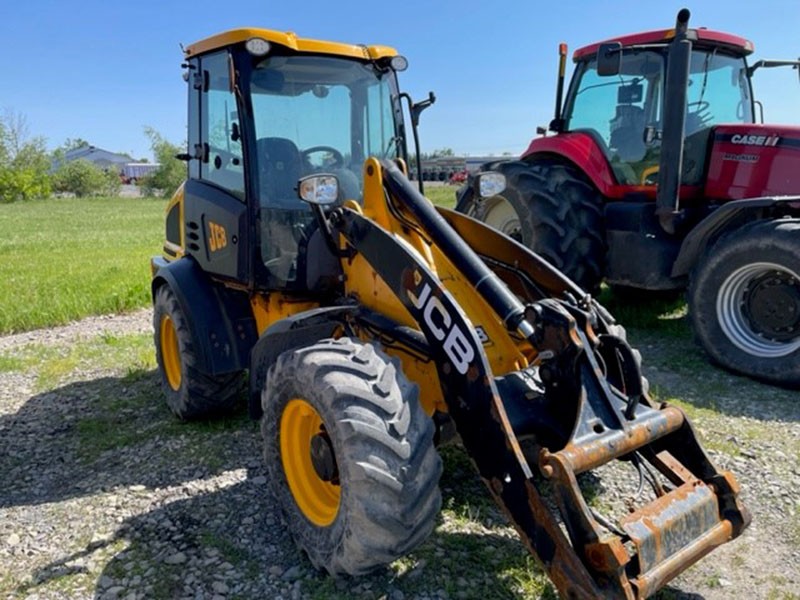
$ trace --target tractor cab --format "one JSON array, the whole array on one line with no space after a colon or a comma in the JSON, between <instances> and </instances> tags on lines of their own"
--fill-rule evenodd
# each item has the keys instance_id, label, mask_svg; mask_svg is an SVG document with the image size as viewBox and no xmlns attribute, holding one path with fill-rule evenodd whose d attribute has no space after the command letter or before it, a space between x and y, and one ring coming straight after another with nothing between
<instances>
[{"instance_id":1,"label":"tractor cab","mask_svg":"<svg viewBox=\"0 0 800 600\"><path fill-rule=\"evenodd\" d=\"M661 30L622 37L617 40L584 47L575 52L576 69L566 102L562 132L578 131L590 133L604 153L618 183L624 186L656 186L658 178L669 48L673 30ZM690 57L685 120L685 139L682 181L684 186L698 186L702 184L712 129L717 124L752 124L754 120L754 103L746 56L753 51L753 44L743 38L699 28L691 33L695 39Z\"/></svg>"},{"instance_id":2,"label":"tractor cab","mask_svg":"<svg viewBox=\"0 0 800 600\"><path fill-rule=\"evenodd\" d=\"M352 45L301 39L292 34L260 29L240 29L224 33L187 47L186 76L189 85L188 154L182 156L189 164L189 178L182 191L187 200L188 247L208 272L262 289L301 290L318 285L318 280L310 281L308 262L318 260L313 249L317 225L308 204L298 198L297 187L300 178L322 172L337 176L340 201L362 199L364 160L369 157L406 161L405 131L396 72L406 68L406 60L389 47ZM167 248L180 246L178 227L168 232ZM208 240L198 233L210 228L217 233Z\"/></svg>"}]
</instances>

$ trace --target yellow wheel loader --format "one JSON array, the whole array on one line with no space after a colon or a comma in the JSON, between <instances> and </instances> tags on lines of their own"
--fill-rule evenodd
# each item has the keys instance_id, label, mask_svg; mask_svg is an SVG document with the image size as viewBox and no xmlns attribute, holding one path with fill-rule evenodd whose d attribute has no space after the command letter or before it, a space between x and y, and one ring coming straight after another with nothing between
<instances>
[{"instance_id":1,"label":"yellow wheel loader","mask_svg":"<svg viewBox=\"0 0 800 600\"><path fill-rule=\"evenodd\" d=\"M398 90L397 75L408 63L391 48L323 42L263 29L238 29L188 46L184 65L188 91L188 178L167 205L164 255L152 260L155 342L163 389L170 409L183 420L231 410L248 384L249 410L261 423L269 486L291 534L316 567L334 575L367 573L413 550L431 533L441 502L438 481L442 467L436 446L454 439L462 444L487 488L564 598L645 598L714 548L739 535L749 522L732 473L719 471L704 453L686 416L678 407L652 402L641 374L640 358L610 314L583 290L523 245L467 216L432 205L407 178L407 139L416 132L419 115L435 98L416 103ZM617 459L638 471L650 500L621 516L603 515L588 506L575 476ZM504 183L489 173L475 181L486 195ZM410 129L404 122L404 102L412 119Z\"/></svg>"}]
</instances>

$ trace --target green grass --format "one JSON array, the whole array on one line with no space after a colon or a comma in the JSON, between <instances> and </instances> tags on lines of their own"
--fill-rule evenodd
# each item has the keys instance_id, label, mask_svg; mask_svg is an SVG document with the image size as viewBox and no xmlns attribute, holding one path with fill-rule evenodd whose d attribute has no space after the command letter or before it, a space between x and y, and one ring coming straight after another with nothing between
<instances>
[{"instance_id":1,"label":"green grass","mask_svg":"<svg viewBox=\"0 0 800 600\"><path fill-rule=\"evenodd\" d=\"M132 375L155 368L152 335L148 333L138 334L116 335L104 333L89 340L80 341L74 344L60 345L29 344L12 352L8 351L0 354L0 371L33 371L36 375L35 390L52 390L77 368L84 367L111 369L124 365L128 374Z\"/></svg>"},{"instance_id":2,"label":"green grass","mask_svg":"<svg viewBox=\"0 0 800 600\"><path fill-rule=\"evenodd\" d=\"M448 185L440 186L432 186L429 184L424 187L426 197L431 200L434 204L440 205L449 208L454 208L456 200L456 193L459 188L455 186Z\"/></svg>"},{"instance_id":3,"label":"green grass","mask_svg":"<svg viewBox=\"0 0 800 600\"><path fill-rule=\"evenodd\" d=\"M640 328L656 331L661 334L673 337L682 337L690 335L690 328L687 320L688 308L683 294L679 292L669 293L641 292L629 292L627 296L622 293L614 291L604 284L598 299L626 329Z\"/></svg>"},{"instance_id":4,"label":"green grass","mask_svg":"<svg viewBox=\"0 0 800 600\"><path fill-rule=\"evenodd\" d=\"M89 315L127 311L149 303L149 257L160 252L163 236L163 200L124 198L54 199L5 205L0 209L0 334L59 324Z\"/></svg>"}]
</instances>

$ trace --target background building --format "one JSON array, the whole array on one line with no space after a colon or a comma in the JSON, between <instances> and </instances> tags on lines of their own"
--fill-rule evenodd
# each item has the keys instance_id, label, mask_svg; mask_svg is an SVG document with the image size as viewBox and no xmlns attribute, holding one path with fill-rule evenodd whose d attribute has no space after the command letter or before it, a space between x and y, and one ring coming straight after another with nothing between
<instances>
[{"instance_id":1,"label":"background building","mask_svg":"<svg viewBox=\"0 0 800 600\"><path fill-rule=\"evenodd\" d=\"M473 173L478 171L481 165L488 162L499 160L512 160L517 157L511 156L442 156L422 160L422 175L423 181L449 181L455 175L462 173ZM412 170L416 163L412 159Z\"/></svg>"}]
</instances>

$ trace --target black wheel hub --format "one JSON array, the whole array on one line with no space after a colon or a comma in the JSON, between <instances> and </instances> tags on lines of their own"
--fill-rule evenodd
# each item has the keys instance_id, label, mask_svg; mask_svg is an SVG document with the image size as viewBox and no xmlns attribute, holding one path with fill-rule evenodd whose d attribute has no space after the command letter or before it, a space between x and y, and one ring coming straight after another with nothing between
<instances>
[{"instance_id":1,"label":"black wheel hub","mask_svg":"<svg viewBox=\"0 0 800 600\"><path fill-rule=\"evenodd\" d=\"M514 227L509 231L508 230L507 235L519 243L523 243L521 227Z\"/></svg>"},{"instance_id":2,"label":"black wheel hub","mask_svg":"<svg viewBox=\"0 0 800 600\"><path fill-rule=\"evenodd\" d=\"M753 279L748 285L743 298L744 314L753 330L766 338L776 342L790 341L800 335L800 282L789 273L778 271L770 271Z\"/></svg>"},{"instance_id":3,"label":"black wheel hub","mask_svg":"<svg viewBox=\"0 0 800 600\"><path fill-rule=\"evenodd\" d=\"M338 484L339 474L331 441L326 431L315 434L311 440L311 458L312 464L318 476L324 481Z\"/></svg>"}]
</instances>

